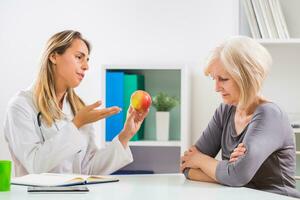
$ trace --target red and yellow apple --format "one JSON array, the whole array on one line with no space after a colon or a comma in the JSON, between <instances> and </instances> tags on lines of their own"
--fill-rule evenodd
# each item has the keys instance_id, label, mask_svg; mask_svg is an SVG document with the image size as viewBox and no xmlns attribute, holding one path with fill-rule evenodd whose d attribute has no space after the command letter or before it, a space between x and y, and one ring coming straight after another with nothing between
<instances>
[{"instance_id":1,"label":"red and yellow apple","mask_svg":"<svg viewBox=\"0 0 300 200\"><path fill-rule=\"evenodd\" d=\"M133 108L137 111L139 112L143 112L147 111L149 107L150 107L152 102L151 97L148 93L142 90L136 90L131 96L130 103Z\"/></svg>"}]
</instances>

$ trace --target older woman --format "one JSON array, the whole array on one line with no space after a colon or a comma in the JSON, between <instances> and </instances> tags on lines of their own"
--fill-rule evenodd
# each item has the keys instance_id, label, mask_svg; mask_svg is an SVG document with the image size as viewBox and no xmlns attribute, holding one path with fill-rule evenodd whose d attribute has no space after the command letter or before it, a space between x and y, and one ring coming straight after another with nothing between
<instances>
[{"instance_id":1,"label":"older woman","mask_svg":"<svg viewBox=\"0 0 300 200\"><path fill-rule=\"evenodd\" d=\"M212 119L196 144L186 151L182 159L181 169L185 174L188 179L202 181L215 182L230 186L244 186L252 188L295 197L300 197L299 193L295 190L295 146L293 138L293 131L288 120L287 114L277 105L273 102L262 97L260 91L267 74L268 69L271 64L271 57L265 48L254 40L246 37L234 37L224 42L214 50L205 70L205 74L211 76L215 81L215 90L221 94L223 102L216 110ZM221 149L222 151L222 160L219 161L214 158Z\"/></svg>"}]
</instances>

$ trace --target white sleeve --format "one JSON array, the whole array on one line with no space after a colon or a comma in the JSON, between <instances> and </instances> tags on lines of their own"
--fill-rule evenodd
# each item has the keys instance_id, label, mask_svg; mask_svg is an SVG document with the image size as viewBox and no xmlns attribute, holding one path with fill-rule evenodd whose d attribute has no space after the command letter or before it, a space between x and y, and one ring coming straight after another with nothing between
<instances>
[{"instance_id":1,"label":"white sleeve","mask_svg":"<svg viewBox=\"0 0 300 200\"><path fill-rule=\"evenodd\" d=\"M93 127L91 126L90 132L89 134L90 138L88 148L84 159L82 165L82 173L87 174L95 174L93 175L100 174L104 175L106 174L110 174L119 169L125 166L133 161L132 153L129 147L124 148L120 142L118 136L115 137L112 142L111 142L104 148L99 149L96 145L95 140L95 132Z\"/></svg>"},{"instance_id":2,"label":"white sleeve","mask_svg":"<svg viewBox=\"0 0 300 200\"><path fill-rule=\"evenodd\" d=\"M81 148L81 135L78 130L72 122L69 122L56 133L51 139L47 140L43 143L42 142L38 135L35 123L35 117L33 117L33 111L31 107L27 105L12 104L7 110L6 117L4 124L4 132L10 148L15 157L19 160L28 173L37 173L48 172L59 164L68 157L78 152Z\"/></svg>"}]
</instances>

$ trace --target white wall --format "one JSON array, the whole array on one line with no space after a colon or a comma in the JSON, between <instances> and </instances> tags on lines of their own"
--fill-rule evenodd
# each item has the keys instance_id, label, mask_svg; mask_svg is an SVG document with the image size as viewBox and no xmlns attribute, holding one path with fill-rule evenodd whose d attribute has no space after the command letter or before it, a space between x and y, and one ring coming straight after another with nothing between
<instances>
[{"instance_id":1,"label":"white wall","mask_svg":"<svg viewBox=\"0 0 300 200\"><path fill-rule=\"evenodd\" d=\"M90 63L90 69L84 81L78 89L79 94L89 103L95 101L101 97L101 90L100 69L102 64L151 65L188 65L192 71L191 85L192 101L192 131L193 141L197 138L207 123L219 102L218 96L214 93L212 82L203 75L201 65L209 50L219 41L228 36L236 33L236 0L210 0L124 0L53 0L49 1L31 0L22 1L12 0L0 0L0 66L1 72L0 85L1 89L0 108L0 124L2 125L7 104L10 98L20 89L25 88L31 84L38 70L38 62L45 42L52 34L65 29L75 29L80 31L93 45ZM9 155L1 128L0 147L0 159L8 159Z\"/></svg>"}]
</instances>

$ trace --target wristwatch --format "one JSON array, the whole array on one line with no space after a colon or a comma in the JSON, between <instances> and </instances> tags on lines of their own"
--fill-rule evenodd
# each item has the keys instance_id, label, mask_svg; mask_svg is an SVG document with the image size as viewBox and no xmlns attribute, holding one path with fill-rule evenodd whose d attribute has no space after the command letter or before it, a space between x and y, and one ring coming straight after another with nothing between
<instances>
[{"instance_id":1,"label":"wristwatch","mask_svg":"<svg viewBox=\"0 0 300 200\"><path fill-rule=\"evenodd\" d=\"M190 168L185 168L183 172L183 173L187 179L189 179L188 175L189 175Z\"/></svg>"}]
</instances>

